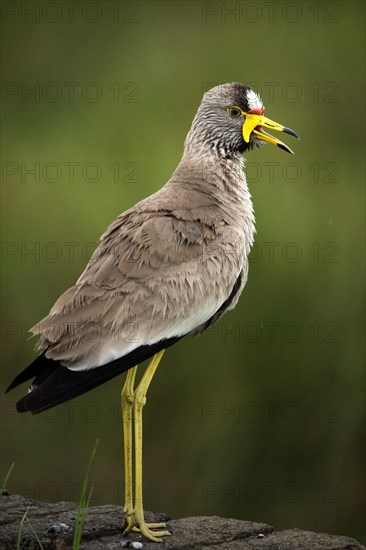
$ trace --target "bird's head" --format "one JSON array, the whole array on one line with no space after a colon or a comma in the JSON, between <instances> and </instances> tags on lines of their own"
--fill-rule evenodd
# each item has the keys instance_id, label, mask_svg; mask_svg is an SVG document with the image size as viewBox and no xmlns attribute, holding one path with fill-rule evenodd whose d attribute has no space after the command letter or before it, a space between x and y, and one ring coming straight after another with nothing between
<instances>
[{"instance_id":1,"label":"bird's head","mask_svg":"<svg viewBox=\"0 0 366 550\"><path fill-rule=\"evenodd\" d=\"M294 153L286 144L266 132L265 128L290 134L298 138L300 137L291 129L275 122L264 116L265 109L259 95L249 87L239 83L231 83L217 86L206 92L193 122L191 130L187 137L187 145L205 144L227 156L244 152L256 146L260 146L265 142L271 143L292 154Z\"/></svg>"}]
</instances>

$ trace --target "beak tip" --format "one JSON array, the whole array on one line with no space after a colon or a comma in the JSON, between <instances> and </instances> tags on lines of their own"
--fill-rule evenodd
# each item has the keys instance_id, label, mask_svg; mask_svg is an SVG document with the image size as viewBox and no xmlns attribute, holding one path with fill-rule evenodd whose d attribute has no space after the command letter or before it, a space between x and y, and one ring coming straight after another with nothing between
<instances>
[{"instance_id":1,"label":"beak tip","mask_svg":"<svg viewBox=\"0 0 366 550\"><path fill-rule=\"evenodd\" d=\"M284 127L283 132L291 135L297 139L300 139L299 135L296 132L291 129L287 127Z\"/></svg>"},{"instance_id":2,"label":"beak tip","mask_svg":"<svg viewBox=\"0 0 366 550\"><path fill-rule=\"evenodd\" d=\"M282 143L278 143L277 146L281 149L290 154L294 155L295 153L286 145Z\"/></svg>"}]
</instances>

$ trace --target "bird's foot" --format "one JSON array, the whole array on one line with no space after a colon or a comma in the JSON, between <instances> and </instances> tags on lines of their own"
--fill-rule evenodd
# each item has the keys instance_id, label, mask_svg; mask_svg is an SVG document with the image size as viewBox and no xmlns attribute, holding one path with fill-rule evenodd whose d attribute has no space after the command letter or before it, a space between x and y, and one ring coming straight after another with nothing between
<instances>
[{"instance_id":1,"label":"bird's foot","mask_svg":"<svg viewBox=\"0 0 366 550\"><path fill-rule=\"evenodd\" d=\"M124 509L124 514L122 528L123 530L123 534L126 535L130 532L131 532L135 524L134 517L134 512L129 510Z\"/></svg>"},{"instance_id":2,"label":"bird's foot","mask_svg":"<svg viewBox=\"0 0 366 550\"><path fill-rule=\"evenodd\" d=\"M124 529L123 534L126 535L131 532L136 532L140 533L145 537L152 541L157 542L163 542L159 537L168 536L172 533L166 530L166 524L162 522L156 523L147 523L142 515L141 519L137 518L134 512L129 513L125 513L124 522ZM151 529L164 529L156 531Z\"/></svg>"}]
</instances>

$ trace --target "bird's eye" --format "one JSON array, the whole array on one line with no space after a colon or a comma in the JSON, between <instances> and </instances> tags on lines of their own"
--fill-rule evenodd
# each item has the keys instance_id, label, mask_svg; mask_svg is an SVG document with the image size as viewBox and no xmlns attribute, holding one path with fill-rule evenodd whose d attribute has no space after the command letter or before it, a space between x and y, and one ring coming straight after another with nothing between
<instances>
[{"instance_id":1,"label":"bird's eye","mask_svg":"<svg viewBox=\"0 0 366 550\"><path fill-rule=\"evenodd\" d=\"M233 106L235 107L227 107L227 109L226 110L230 117L235 118L237 118L241 116L242 114L241 108Z\"/></svg>"}]
</instances>

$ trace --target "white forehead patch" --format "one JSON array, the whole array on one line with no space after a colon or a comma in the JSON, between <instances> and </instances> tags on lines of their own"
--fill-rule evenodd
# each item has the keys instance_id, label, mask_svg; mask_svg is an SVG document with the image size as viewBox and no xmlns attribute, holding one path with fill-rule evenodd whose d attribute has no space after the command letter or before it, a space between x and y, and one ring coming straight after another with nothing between
<instances>
[{"instance_id":1,"label":"white forehead patch","mask_svg":"<svg viewBox=\"0 0 366 550\"><path fill-rule=\"evenodd\" d=\"M256 93L251 89L249 89L247 93L247 98L250 110L253 109L260 109L263 107L263 103L258 94Z\"/></svg>"}]
</instances>

